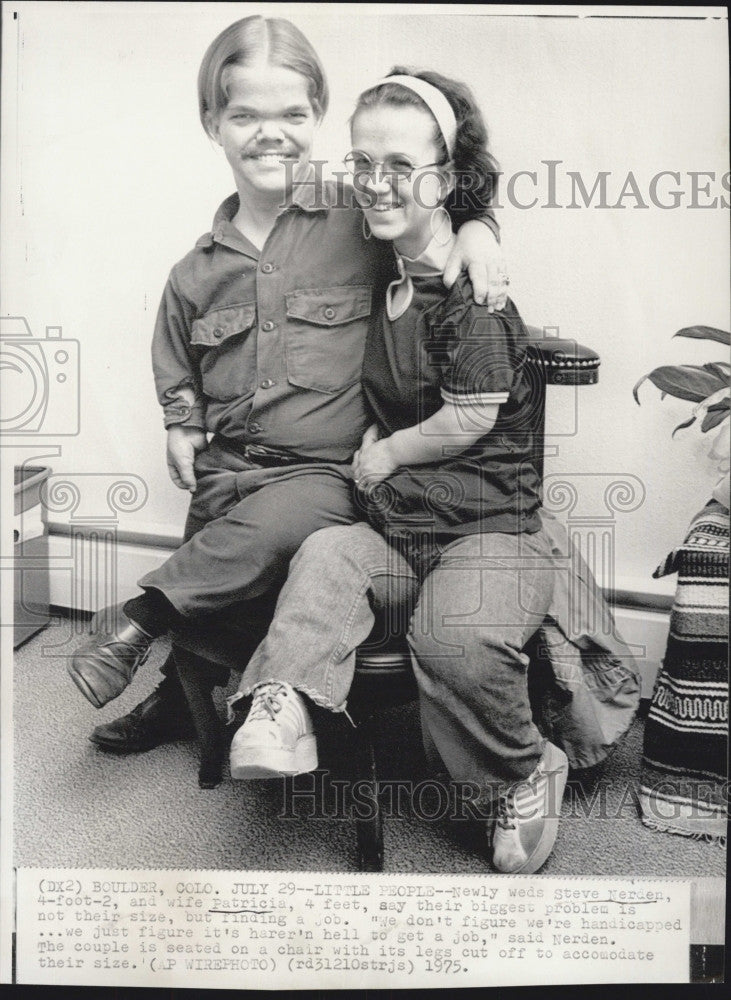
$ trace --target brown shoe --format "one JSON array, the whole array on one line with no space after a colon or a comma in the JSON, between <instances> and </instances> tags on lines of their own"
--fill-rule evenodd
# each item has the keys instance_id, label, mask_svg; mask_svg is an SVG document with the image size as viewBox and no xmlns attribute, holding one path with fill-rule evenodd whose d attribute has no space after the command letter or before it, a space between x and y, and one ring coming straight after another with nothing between
<instances>
[{"instance_id":1,"label":"brown shoe","mask_svg":"<svg viewBox=\"0 0 731 1000\"><path fill-rule=\"evenodd\" d=\"M125 616L122 603L114 608L106 608L93 617L91 625L92 636L78 648L67 668L73 681L85 696L96 708L100 708L123 692L130 682L137 670L147 658L154 638Z\"/></svg>"}]
</instances>

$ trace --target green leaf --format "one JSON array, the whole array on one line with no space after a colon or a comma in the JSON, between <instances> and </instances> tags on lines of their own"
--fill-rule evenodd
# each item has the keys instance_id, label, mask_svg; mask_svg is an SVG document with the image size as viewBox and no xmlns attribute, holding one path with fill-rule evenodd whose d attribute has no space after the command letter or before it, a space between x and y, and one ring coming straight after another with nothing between
<instances>
[{"instance_id":1,"label":"green leaf","mask_svg":"<svg viewBox=\"0 0 731 1000\"><path fill-rule=\"evenodd\" d=\"M723 420L728 418L728 406L724 408L710 407L705 415L701 425L701 431L706 432L719 425Z\"/></svg>"},{"instance_id":2,"label":"green leaf","mask_svg":"<svg viewBox=\"0 0 731 1000\"><path fill-rule=\"evenodd\" d=\"M697 339L711 340L727 345L731 345L731 333L715 328L704 326L691 326L693 327L684 328L676 332L673 336Z\"/></svg>"},{"instance_id":3,"label":"green leaf","mask_svg":"<svg viewBox=\"0 0 731 1000\"><path fill-rule=\"evenodd\" d=\"M646 376L656 387L672 396L694 402L700 402L719 390L725 388L726 381L698 366L683 365L685 366L662 366L655 369ZM643 380L639 381L635 387L634 394L638 398L636 390Z\"/></svg>"},{"instance_id":4,"label":"green leaf","mask_svg":"<svg viewBox=\"0 0 731 1000\"><path fill-rule=\"evenodd\" d=\"M724 362L710 362L712 363L707 363L702 366L705 370L717 376L726 384L731 383L731 365Z\"/></svg>"},{"instance_id":5,"label":"green leaf","mask_svg":"<svg viewBox=\"0 0 731 1000\"><path fill-rule=\"evenodd\" d=\"M715 410L726 411L731 410L731 397L727 396L723 398L712 404L708 408L708 412L717 411Z\"/></svg>"},{"instance_id":6,"label":"green leaf","mask_svg":"<svg viewBox=\"0 0 731 1000\"><path fill-rule=\"evenodd\" d=\"M676 426L673 431L671 437L674 437L677 431L688 427L692 425L696 420L695 416L691 416L688 420Z\"/></svg>"}]
</instances>

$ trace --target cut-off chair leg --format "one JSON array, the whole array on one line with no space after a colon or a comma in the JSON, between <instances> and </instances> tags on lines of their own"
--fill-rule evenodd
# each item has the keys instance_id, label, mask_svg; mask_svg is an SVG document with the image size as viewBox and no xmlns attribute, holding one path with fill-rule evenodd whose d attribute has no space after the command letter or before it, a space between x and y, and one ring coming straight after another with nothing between
<instances>
[{"instance_id":1,"label":"cut-off chair leg","mask_svg":"<svg viewBox=\"0 0 731 1000\"><path fill-rule=\"evenodd\" d=\"M383 822L378 793L378 781L371 718L361 721L354 732L355 748L353 780L358 790L357 803L354 807L354 816L356 825L358 860L359 871L379 872L383 870L384 855Z\"/></svg>"},{"instance_id":2,"label":"cut-off chair leg","mask_svg":"<svg viewBox=\"0 0 731 1000\"><path fill-rule=\"evenodd\" d=\"M211 668L204 659L183 649L175 648L175 659L180 681L186 697L198 739L200 758L198 777L198 783L201 788L212 789L222 782L225 741L223 729L212 697Z\"/></svg>"}]
</instances>

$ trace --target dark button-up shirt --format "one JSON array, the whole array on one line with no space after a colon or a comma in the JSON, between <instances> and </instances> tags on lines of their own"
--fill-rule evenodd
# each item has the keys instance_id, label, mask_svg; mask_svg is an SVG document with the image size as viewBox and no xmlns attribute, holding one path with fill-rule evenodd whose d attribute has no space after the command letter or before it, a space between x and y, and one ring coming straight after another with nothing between
<instances>
[{"instance_id":1,"label":"dark button-up shirt","mask_svg":"<svg viewBox=\"0 0 731 1000\"><path fill-rule=\"evenodd\" d=\"M200 238L191 252L173 268L163 294L152 344L153 366L158 397L165 411L165 426L180 422L244 442L288 449L302 455L345 462L359 444L367 423L360 376L369 315L383 296L385 283L392 274L393 255L389 244L363 238L361 214L334 184L324 181L318 188L303 186L296 190L291 206L281 213L261 252L231 223L239 207L238 195L230 196L216 213L212 231Z\"/></svg>"},{"instance_id":2,"label":"dark button-up shirt","mask_svg":"<svg viewBox=\"0 0 731 1000\"><path fill-rule=\"evenodd\" d=\"M157 395L164 410L166 428L177 423L204 429L237 441L287 449L303 456L345 462L357 448L368 422L360 380L369 317L383 302L386 284L396 276L392 244L364 237L362 219L349 190L328 180L310 181L296 188L290 204L280 215L260 252L232 223L239 206L238 194L227 199L217 211L211 231L200 238L191 252L173 268L163 294L151 347ZM495 230L493 214L488 211L483 220Z\"/></svg>"}]
</instances>

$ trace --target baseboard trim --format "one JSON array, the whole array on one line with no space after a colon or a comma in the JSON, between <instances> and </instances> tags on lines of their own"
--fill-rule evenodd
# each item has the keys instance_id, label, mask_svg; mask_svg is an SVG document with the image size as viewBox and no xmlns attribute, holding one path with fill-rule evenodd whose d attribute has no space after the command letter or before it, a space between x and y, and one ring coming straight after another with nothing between
<instances>
[{"instance_id":1,"label":"baseboard trim","mask_svg":"<svg viewBox=\"0 0 731 1000\"><path fill-rule=\"evenodd\" d=\"M669 593L665 591L638 588L634 589L622 589L615 587L612 591L604 590L604 596L614 606L669 613L672 607L674 596L674 584L673 592Z\"/></svg>"},{"instance_id":2,"label":"baseboard trim","mask_svg":"<svg viewBox=\"0 0 731 1000\"><path fill-rule=\"evenodd\" d=\"M605 589L605 597L615 606L667 612L671 609L675 587L672 579L661 579L630 577L619 577L611 591ZM115 544L120 547L129 546L134 548L157 549L167 552L174 550L182 543L182 533L156 525L138 529L114 529ZM49 521L48 528L50 536L77 538L96 543L105 529L103 524L95 523L78 524L62 521Z\"/></svg>"},{"instance_id":3,"label":"baseboard trim","mask_svg":"<svg viewBox=\"0 0 731 1000\"><path fill-rule=\"evenodd\" d=\"M140 530L115 528L115 537L118 544L158 548L173 550L181 545L183 538L182 533L174 530L159 526L151 526ZM64 521L48 521L48 528L50 536L68 537L72 536L87 539L92 539L98 536L104 529L103 523L88 522L81 524Z\"/></svg>"}]
</instances>

